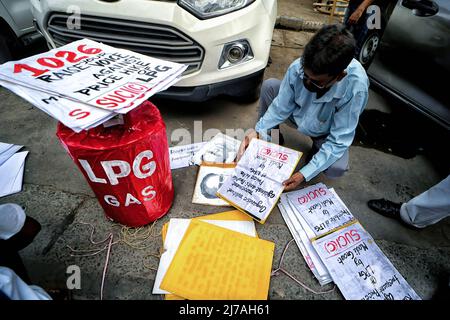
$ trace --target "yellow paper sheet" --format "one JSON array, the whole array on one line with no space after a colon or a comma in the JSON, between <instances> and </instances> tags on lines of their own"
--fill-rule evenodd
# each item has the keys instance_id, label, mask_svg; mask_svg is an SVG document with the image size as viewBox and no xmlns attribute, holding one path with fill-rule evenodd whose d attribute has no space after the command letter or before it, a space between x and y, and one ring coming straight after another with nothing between
<instances>
[{"instance_id":1,"label":"yellow paper sheet","mask_svg":"<svg viewBox=\"0 0 450 320\"><path fill-rule=\"evenodd\" d=\"M274 249L274 243L215 226L199 220L192 220L175 256L161 284L161 288L174 294L189 299L215 299L222 300L231 299L242 300L246 299L259 300L266 300L268 294Z\"/></svg>"},{"instance_id":2,"label":"yellow paper sheet","mask_svg":"<svg viewBox=\"0 0 450 320\"><path fill-rule=\"evenodd\" d=\"M252 221L253 219L249 216L245 214L238 210L229 211L201 216L192 219L200 220L198 219L211 220L219 220L242 221ZM168 228L169 224L167 221L162 227L161 233L163 242L164 243ZM183 300L184 298L171 294L165 294L165 300ZM255 236L258 237L258 235Z\"/></svg>"}]
</instances>

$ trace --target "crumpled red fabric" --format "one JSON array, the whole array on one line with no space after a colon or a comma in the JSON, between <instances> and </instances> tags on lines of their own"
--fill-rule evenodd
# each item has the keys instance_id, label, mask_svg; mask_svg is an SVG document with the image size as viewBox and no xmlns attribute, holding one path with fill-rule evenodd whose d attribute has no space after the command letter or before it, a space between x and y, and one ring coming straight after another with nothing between
<instances>
[{"instance_id":1,"label":"crumpled red fabric","mask_svg":"<svg viewBox=\"0 0 450 320\"><path fill-rule=\"evenodd\" d=\"M57 130L57 136L73 160L82 172L87 180L104 210L107 217L122 224L132 227L143 226L159 218L168 212L173 202L174 192L169 157L165 124L158 109L151 102L147 101L123 116L124 124L107 127L100 125L94 128L77 133L59 122Z\"/></svg>"}]
</instances>

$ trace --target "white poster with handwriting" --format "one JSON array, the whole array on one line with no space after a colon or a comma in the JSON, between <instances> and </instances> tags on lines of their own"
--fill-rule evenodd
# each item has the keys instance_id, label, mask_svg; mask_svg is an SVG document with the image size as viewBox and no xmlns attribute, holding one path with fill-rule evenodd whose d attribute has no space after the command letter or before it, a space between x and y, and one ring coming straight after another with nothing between
<instances>
[{"instance_id":1,"label":"white poster with handwriting","mask_svg":"<svg viewBox=\"0 0 450 320\"><path fill-rule=\"evenodd\" d=\"M260 222L264 222L272 210L284 189L282 182L289 178L292 174L303 153L265 141L257 139L252 139L244 154L238 163L231 177L226 180L218 192L219 196L237 208L249 214Z\"/></svg>"},{"instance_id":2,"label":"white poster with handwriting","mask_svg":"<svg viewBox=\"0 0 450 320\"><path fill-rule=\"evenodd\" d=\"M207 142L202 142L186 145L169 147L170 165L172 170L187 167L195 164L192 160L193 155L201 149Z\"/></svg>"},{"instance_id":3,"label":"white poster with handwriting","mask_svg":"<svg viewBox=\"0 0 450 320\"><path fill-rule=\"evenodd\" d=\"M173 62L157 59L127 50L115 48L104 44L87 39L82 39L52 50L17 61L8 62L0 66L0 79L35 89L58 95L99 108L122 113L126 113L135 100L151 96L155 92L154 88L166 79L173 75L180 75L188 66Z\"/></svg>"},{"instance_id":4,"label":"white poster with handwriting","mask_svg":"<svg viewBox=\"0 0 450 320\"><path fill-rule=\"evenodd\" d=\"M387 258L376 244L373 239L358 222L354 222L328 235L313 241L313 246L327 268L331 276L343 295L348 300L419 300L421 299Z\"/></svg>"},{"instance_id":5,"label":"white poster with handwriting","mask_svg":"<svg viewBox=\"0 0 450 320\"><path fill-rule=\"evenodd\" d=\"M300 190L289 192L287 196L292 206L299 212L315 235L315 236L319 236L347 223L354 219L353 215L349 211L323 183L319 183Z\"/></svg>"},{"instance_id":6,"label":"white poster with handwriting","mask_svg":"<svg viewBox=\"0 0 450 320\"><path fill-rule=\"evenodd\" d=\"M239 140L233 138L222 133L219 133L206 143L196 152L192 158L192 162L197 165L201 165L203 162L212 163L234 163L240 144Z\"/></svg>"}]
</instances>

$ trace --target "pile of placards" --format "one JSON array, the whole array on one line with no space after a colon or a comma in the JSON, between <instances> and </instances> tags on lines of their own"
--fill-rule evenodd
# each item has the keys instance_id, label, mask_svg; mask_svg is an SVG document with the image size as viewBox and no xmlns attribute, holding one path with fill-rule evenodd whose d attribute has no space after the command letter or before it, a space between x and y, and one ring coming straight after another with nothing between
<instances>
[{"instance_id":1,"label":"pile of placards","mask_svg":"<svg viewBox=\"0 0 450 320\"><path fill-rule=\"evenodd\" d=\"M282 215L310 269L321 285L334 281L346 299L355 300L382 300L421 299L417 295L376 244L374 240L354 217L333 189L328 189L324 184L320 183L303 189L283 194L278 205Z\"/></svg>"},{"instance_id":2,"label":"pile of placards","mask_svg":"<svg viewBox=\"0 0 450 320\"><path fill-rule=\"evenodd\" d=\"M236 210L189 219L171 219L162 229L164 252L161 257L153 289L153 294L165 294L167 299L179 299L262 300L267 299L274 251L274 243L258 238L253 220L240 212Z\"/></svg>"},{"instance_id":3,"label":"pile of placards","mask_svg":"<svg viewBox=\"0 0 450 320\"><path fill-rule=\"evenodd\" d=\"M19 192L22 190L23 175L24 171L25 159L28 154L28 151L16 152L24 146L5 143L0 142L0 197L6 196L12 194Z\"/></svg>"},{"instance_id":4,"label":"pile of placards","mask_svg":"<svg viewBox=\"0 0 450 320\"><path fill-rule=\"evenodd\" d=\"M197 177L192 199L192 203L217 206L229 206L230 204L218 197L217 192L222 185L231 175L236 165L234 161L237 155L240 144L240 141L222 133L218 133L210 141L181 146L177 146L169 148L171 169L176 169L194 165L199 166Z\"/></svg>"},{"instance_id":5,"label":"pile of placards","mask_svg":"<svg viewBox=\"0 0 450 320\"><path fill-rule=\"evenodd\" d=\"M180 64L153 58L127 50L116 48L87 39L82 39L52 50L17 61L8 62L0 66L0 85L12 91L76 132L87 130L105 122L116 116L127 113L155 94L166 89L178 81L180 76L187 66Z\"/></svg>"}]
</instances>

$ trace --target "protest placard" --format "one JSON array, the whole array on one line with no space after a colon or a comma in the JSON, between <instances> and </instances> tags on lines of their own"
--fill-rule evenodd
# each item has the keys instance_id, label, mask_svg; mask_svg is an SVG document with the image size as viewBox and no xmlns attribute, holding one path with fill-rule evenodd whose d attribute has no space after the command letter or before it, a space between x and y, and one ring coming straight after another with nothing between
<instances>
[{"instance_id":1,"label":"protest placard","mask_svg":"<svg viewBox=\"0 0 450 320\"><path fill-rule=\"evenodd\" d=\"M240 145L239 141L222 133L219 133L215 136L198 150L192 158L192 160L196 165L200 165L204 162L211 163L233 163L235 159Z\"/></svg>"},{"instance_id":2,"label":"protest placard","mask_svg":"<svg viewBox=\"0 0 450 320\"><path fill-rule=\"evenodd\" d=\"M289 178L292 174L300 159L302 153L300 152L258 139L252 139L247 149L238 163L231 177L227 179L219 190L217 195L238 209L250 215L259 222L264 223L284 189L282 182Z\"/></svg>"},{"instance_id":3,"label":"protest placard","mask_svg":"<svg viewBox=\"0 0 450 320\"><path fill-rule=\"evenodd\" d=\"M351 300L416 300L421 299L409 285L376 244L372 238L356 220L331 233L313 240L312 243L316 251L326 266L336 284L346 299Z\"/></svg>"},{"instance_id":4,"label":"protest placard","mask_svg":"<svg viewBox=\"0 0 450 320\"><path fill-rule=\"evenodd\" d=\"M82 39L43 53L17 61L8 62L0 66L0 84L14 92L59 121L77 132L100 124L115 116L115 113L127 113L155 94L165 89L176 82L187 66L171 62L153 58L127 50L114 48L88 39Z\"/></svg>"},{"instance_id":5,"label":"protest placard","mask_svg":"<svg viewBox=\"0 0 450 320\"><path fill-rule=\"evenodd\" d=\"M194 164L192 160L193 155L203 147L207 142L201 142L197 143L186 145L170 147L169 150L170 161L172 170L186 167L190 166Z\"/></svg>"},{"instance_id":6,"label":"protest placard","mask_svg":"<svg viewBox=\"0 0 450 320\"><path fill-rule=\"evenodd\" d=\"M322 183L319 183L296 191L290 192L287 195L288 200L294 209L300 214L314 234L315 236L319 236L347 223L354 219L353 215L349 211L337 197Z\"/></svg>"}]
</instances>

